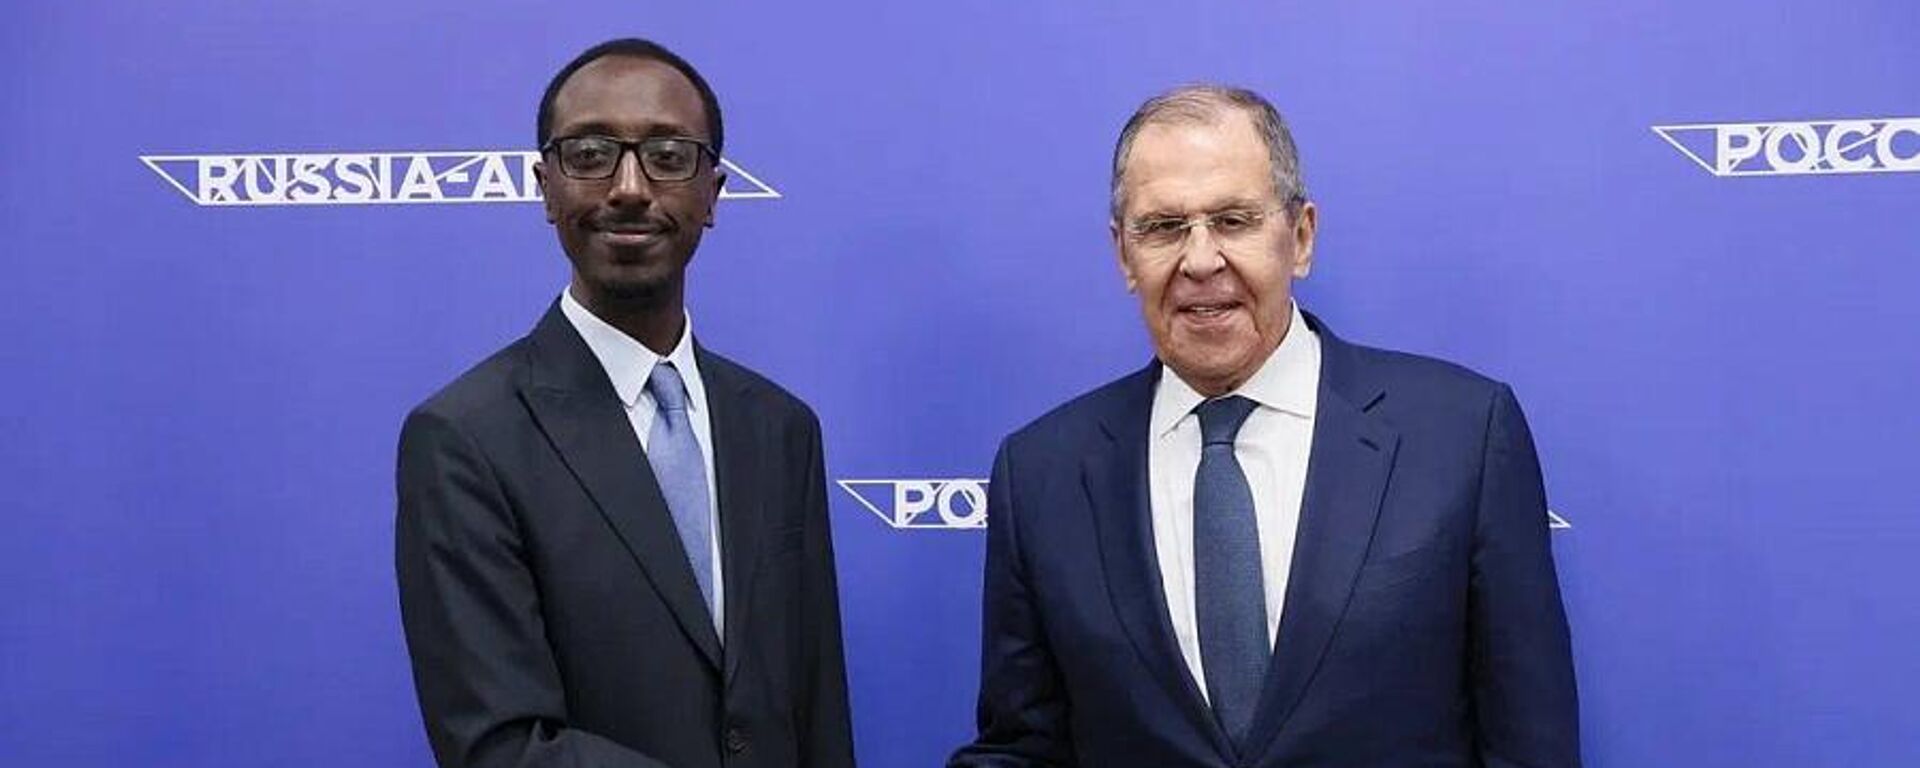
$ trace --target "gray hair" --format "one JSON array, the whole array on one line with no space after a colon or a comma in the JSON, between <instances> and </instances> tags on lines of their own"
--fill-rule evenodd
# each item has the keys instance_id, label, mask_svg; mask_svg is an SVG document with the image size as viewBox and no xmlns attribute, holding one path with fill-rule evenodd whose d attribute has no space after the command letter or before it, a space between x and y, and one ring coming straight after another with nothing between
<instances>
[{"instance_id":1,"label":"gray hair","mask_svg":"<svg viewBox=\"0 0 1920 768\"><path fill-rule=\"evenodd\" d=\"M1111 185L1111 216L1118 222L1124 209L1123 188L1125 167L1137 134L1148 125L1164 123L1217 124L1228 109L1245 113L1267 146L1275 193L1291 213L1306 197L1306 189L1300 168L1297 150L1286 122L1269 101L1249 89L1215 84L1194 84L1177 87L1147 100L1130 117L1120 135L1113 155Z\"/></svg>"}]
</instances>

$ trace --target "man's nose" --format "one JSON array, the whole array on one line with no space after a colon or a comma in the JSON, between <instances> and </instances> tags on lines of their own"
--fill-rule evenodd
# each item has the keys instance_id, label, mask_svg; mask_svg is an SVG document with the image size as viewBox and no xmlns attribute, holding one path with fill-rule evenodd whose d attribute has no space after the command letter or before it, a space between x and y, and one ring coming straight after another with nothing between
<instances>
[{"instance_id":1,"label":"man's nose","mask_svg":"<svg viewBox=\"0 0 1920 768\"><path fill-rule=\"evenodd\" d=\"M1226 260L1220 244L1212 234L1210 227L1200 224L1189 229L1186 239L1182 245L1180 268L1182 274L1194 280L1203 280L1218 272L1226 266Z\"/></svg>"},{"instance_id":2,"label":"man's nose","mask_svg":"<svg viewBox=\"0 0 1920 768\"><path fill-rule=\"evenodd\" d=\"M642 168L637 153L632 151L623 151L617 162L615 171L608 193L608 202L617 205L643 205L651 199L651 185Z\"/></svg>"}]
</instances>

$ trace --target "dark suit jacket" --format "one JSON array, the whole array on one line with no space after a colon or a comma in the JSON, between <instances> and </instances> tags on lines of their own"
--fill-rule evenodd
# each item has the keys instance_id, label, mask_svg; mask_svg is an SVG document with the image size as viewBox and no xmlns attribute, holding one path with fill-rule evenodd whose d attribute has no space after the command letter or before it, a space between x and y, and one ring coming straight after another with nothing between
<instances>
[{"instance_id":1,"label":"dark suit jacket","mask_svg":"<svg viewBox=\"0 0 1920 768\"><path fill-rule=\"evenodd\" d=\"M441 766L735 767L851 766L853 761L840 626L818 422L807 406L763 377L701 348L695 353L709 396L726 596L725 643L717 636L657 483L607 375L555 304L531 333L475 367L409 414L399 442L396 562L403 619L428 736Z\"/></svg>"},{"instance_id":2,"label":"dark suit jacket","mask_svg":"<svg viewBox=\"0 0 1920 768\"><path fill-rule=\"evenodd\" d=\"M1507 387L1447 363L1345 344L1309 317L1324 343L1313 445L1294 556L1276 647L1246 755L1236 755L1181 657L1165 604L1150 525L1147 446L1150 405L1161 368L1156 364L1068 403L1008 437L997 454L990 488L983 659L978 739L955 754L951 766L1285 766L1293 768L1468 766L1555 768L1579 765L1576 700L1568 635L1549 546L1546 507L1535 450L1521 412Z\"/></svg>"}]
</instances>

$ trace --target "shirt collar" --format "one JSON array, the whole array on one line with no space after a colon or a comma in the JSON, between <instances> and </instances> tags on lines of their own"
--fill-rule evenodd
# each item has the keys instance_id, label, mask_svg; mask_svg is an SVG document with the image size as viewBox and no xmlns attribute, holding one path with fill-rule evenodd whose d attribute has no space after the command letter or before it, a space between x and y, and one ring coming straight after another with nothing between
<instances>
[{"instance_id":1,"label":"shirt collar","mask_svg":"<svg viewBox=\"0 0 1920 768\"><path fill-rule=\"evenodd\" d=\"M1278 346L1248 380L1230 394L1247 397L1264 408L1311 420L1316 410L1321 351L1319 337L1307 324L1296 302L1291 305L1288 330ZM1153 404L1150 419L1151 436L1157 438L1167 435L1206 398L1195 390L1169 367L1164 366Z\"/></svg>"},{"instance_id":2,"label":"shirt collar","mask_svg":"<svg viewBox=\"0 0 1920 768\"><path fill-rule=\"evenodd\" d=\"M693 412L703 412L706 408L704 385L696 364L690 314L686 314L682 334L671 353L663 358L627 334L598 317L576 300L569 289L563 291L560 300L562 312L602 365L621 403L630 410L636 406L655 367L662 359L672 362L687 388L689 407Z\"/></svg>"}]
</instances>

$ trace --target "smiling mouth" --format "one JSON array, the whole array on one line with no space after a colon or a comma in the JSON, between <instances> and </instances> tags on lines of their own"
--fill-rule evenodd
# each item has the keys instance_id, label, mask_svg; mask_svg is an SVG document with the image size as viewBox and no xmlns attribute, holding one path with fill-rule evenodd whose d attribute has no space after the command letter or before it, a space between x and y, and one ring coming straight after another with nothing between
<instances>
[{"instance_id":1,"label":"smiling mouth","mask_svg":"<svg viewBox=\"0 0 1920 768\"><path fill-rule=\"evenodd\" d=\"M1199 320L1210 320L1222 317L1239 308L1241 304L1237 302L1213 302L1187 305L1180 307L1180 313Z\"/></svg>"},{"instance_id":2,"label":"smiling mouth","mask_svg":"<svg viewBox=\"0 0 1920 768\"><path fill-rule=\"evenodd\" d=\"M662 238L667 232L667 228L655 226L611 226L609 227L595 227L597 234L607 241L617 245L639 245L649 243Z\"/></svg>"}]
</instances>

